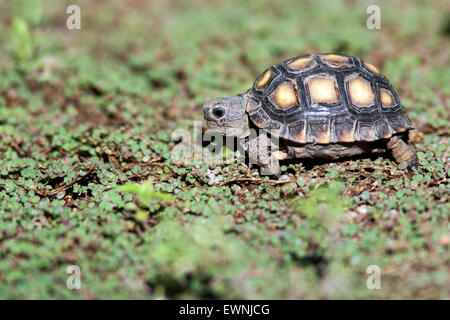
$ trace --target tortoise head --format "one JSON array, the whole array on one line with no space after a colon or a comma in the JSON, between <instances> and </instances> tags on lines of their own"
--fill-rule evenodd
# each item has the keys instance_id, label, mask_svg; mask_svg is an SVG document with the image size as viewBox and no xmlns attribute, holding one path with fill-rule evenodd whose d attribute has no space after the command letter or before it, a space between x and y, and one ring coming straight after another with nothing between
<instances>
[{"instance_id":1,"label":"tortoise head","mask_svg":"<svg viewBox=\"0 0 450 320\"><path fill-rule=\"evenodd\" d=\"M249 123L245 105L246 100L244 96L232 96L234 97L218 98L208 102L203 106L204 118L208 128L220 132L222 135L240 137L244 137L248 135L249 127Z\"/></svg>"}]
</instances>

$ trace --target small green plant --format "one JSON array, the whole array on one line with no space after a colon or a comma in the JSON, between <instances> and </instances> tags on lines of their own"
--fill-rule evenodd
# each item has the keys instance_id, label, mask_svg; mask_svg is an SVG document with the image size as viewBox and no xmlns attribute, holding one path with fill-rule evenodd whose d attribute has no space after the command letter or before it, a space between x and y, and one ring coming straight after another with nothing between
<instances>
[{"instance_id":1,"label":"small green plant","mask_svg":"<svg viewBox=\"0 0 450 320\"><path fill-rule=\"evenodd\" d=\"M126 184L119 187L119 191L123 192L127 192L136 195L140 207L147 210L138 209L136 213L136 218L139 220L144 220L148 218L149 212L155 212L162 208L162 204L170 202L174 199L170 194L162 192L155 191L151 182L148 181L141 184Z\"/></svg>"},{"instance_id":2,"label":"small green plant","mask_svg":"<svg viewBox=\"0 0 450 320\"><path fill-rule=\"evenodd\" d=\"M32 36L26 21L20 17L15 16L12 21L12 25L9 34L9 48L11 52L14 57L19 63L24 62L32 58L34 51L34 45Z\"/></svg>"},{"instance_id":3,"label":"small green plant","mask_svg":"<svg viewBox=\"0 0 450 320\"><path fill-rule=\"evenodd\" d=\"M298 198L291 201L290 206L296 211L308 218L317 221L334 220L348 208L348 199L343 194L345 188L344 184L338 181L332 181L330 182L319 186L313 190L304 198Z\"/></svg>"},{"instance_id":4,"label":"small green plant","mask_svg":"<svg viewBox=\"0 0 450 320\"><path fill-rule=\"evenodd\" d=\"M12 3L13 10L18 13L20 13L20 17L33 29L38 27L42 20L44 7L43 6L42 0L17 0Z\"/></svg>"},{"instance_id":5,"label":"small green plant","mask_svg":"<svg viewBox=\"0 0 450 320\"><path fill-rule=\"evenodd\" d=\"M333 181L320 185L308 193L305 198L297 198L288 205L297 212L304 220L297 228L294 234L308 244L308 248L304 248L298 247L293 250L293 254L299 259L305 261L310 261L310 259L330 259L333 253L330 248L334 246L334 239L336 238L339 225L340 218L349 206L349 200L344 194L345 188L344 184L338 181Z\"/></svg>"}]
</instances>

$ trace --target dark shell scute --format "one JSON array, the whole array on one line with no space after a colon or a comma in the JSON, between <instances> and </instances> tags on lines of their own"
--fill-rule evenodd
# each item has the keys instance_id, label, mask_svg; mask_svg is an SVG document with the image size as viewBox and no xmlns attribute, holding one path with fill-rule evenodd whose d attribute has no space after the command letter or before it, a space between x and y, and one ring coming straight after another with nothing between
<instances>
[{"instance_id":1,"label":"dark shell scute","mask_svg":"<svg viewBox=\"0 0 450 320\"><path fill-rule=\"evenodd\" d=\"M373 123L371 122L365 122L359 121L357 125L356 138L357 141L373 141L375 140L373 128Z\"/></svg>"},{"instance_id":2,"label":"dark shell scute","mask_svg":"<svg viewBox=\"0 0 450 320\"><path fill-rule=\"evenodd\" d=\"M391 131L388 123L386 119L384 118L380 118L379 120L375 121L373 126L375 131L375 138L378 139L386 138L390 137L391 133Z\"/></svg>"},{"instance_id":3,"label":"dark shell scute","mask_svg":"<svg viewBox=\"0 0 450 320\"><path fill-rule=\"evenodd\" d=\"M347 116L339 116L341 117L336 117L333 122L334 126L334 130L336 139L336 142L351 142L355 141L355 134L356 120L351 118Z\"/></svg>"},{"instance_id":4,"label":"dark shell scute","mask_svg":"<svg viewBox=\"0 0 450 320\"><path fill-rule=\"evenodd\" d=\"M331 138L330 137L330 118L324 118L320 119L308 119L307 138L307 143L313 143L326 144L330 143Z\"/></svg>"}]
</instances>

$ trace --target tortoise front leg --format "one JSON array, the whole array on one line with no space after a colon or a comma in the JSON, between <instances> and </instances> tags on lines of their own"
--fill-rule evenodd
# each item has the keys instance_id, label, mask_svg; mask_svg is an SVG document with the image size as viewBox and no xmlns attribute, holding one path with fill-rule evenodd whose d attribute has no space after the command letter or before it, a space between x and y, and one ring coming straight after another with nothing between
<instances>
[{"instance_id":1,"label":"tortoise front leg","mask_svg":"<svg viewBox=\"0 0 450 320\"><path fill-rule=\"evenodd\" d=\"M418 160L417 156L410 146L406 143L398 136L392 136L387 143L387 148L391 153L397 163L400 163L404 162L408 163L408 169L414 168L418 168Z\"/></svg>"},{"instance_id":2,"label":"tortoise front leg","mask_svg":"<svg viewBox=\"0 0 450 320\"><path fill-rule=\"evenodd\" d=\"M271 175L277 177L281 174L281 170L280 166L279 161L286 157L286 153L278 150L278 148L266 134L261 134L257 136L252 138L248 142L248 152L250 160L250 163L256 163L260 168L260 175Z\"/></svg>"}]
</instances>

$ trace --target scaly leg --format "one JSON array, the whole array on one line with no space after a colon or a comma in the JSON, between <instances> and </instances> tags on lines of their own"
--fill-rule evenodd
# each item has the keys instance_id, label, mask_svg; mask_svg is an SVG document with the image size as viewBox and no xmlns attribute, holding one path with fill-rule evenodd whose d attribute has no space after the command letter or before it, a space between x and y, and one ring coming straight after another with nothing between
<instances>
[{"instance_id":1,"label":"scaly leg","mask_svg":"<svg viewBox=\"0 0 450 320\"><path fill-rule=\"evenodd\" d=\"M261 175L271 175L277 177L281 174L281 170L279 160L286 158L286 153L279 151L277 147L266 134L261 134L256 137L252 138L248 141L248 152L250 161L259 165Z\"/></svg>"},{"instance_id":2,"label":"scaly leg","mask_svg":"<svg viewBox=\"0 0 450 320\"><path fill-rule=\"evenodd\" d=\"M391 153L397 163L400 163L404 162L408 163L408 169L414 168L418 168L418 160L417 156L410 146L406 143L398 136L392 136L387 143L387 148Z\"/></svg>"}]
</instances>

